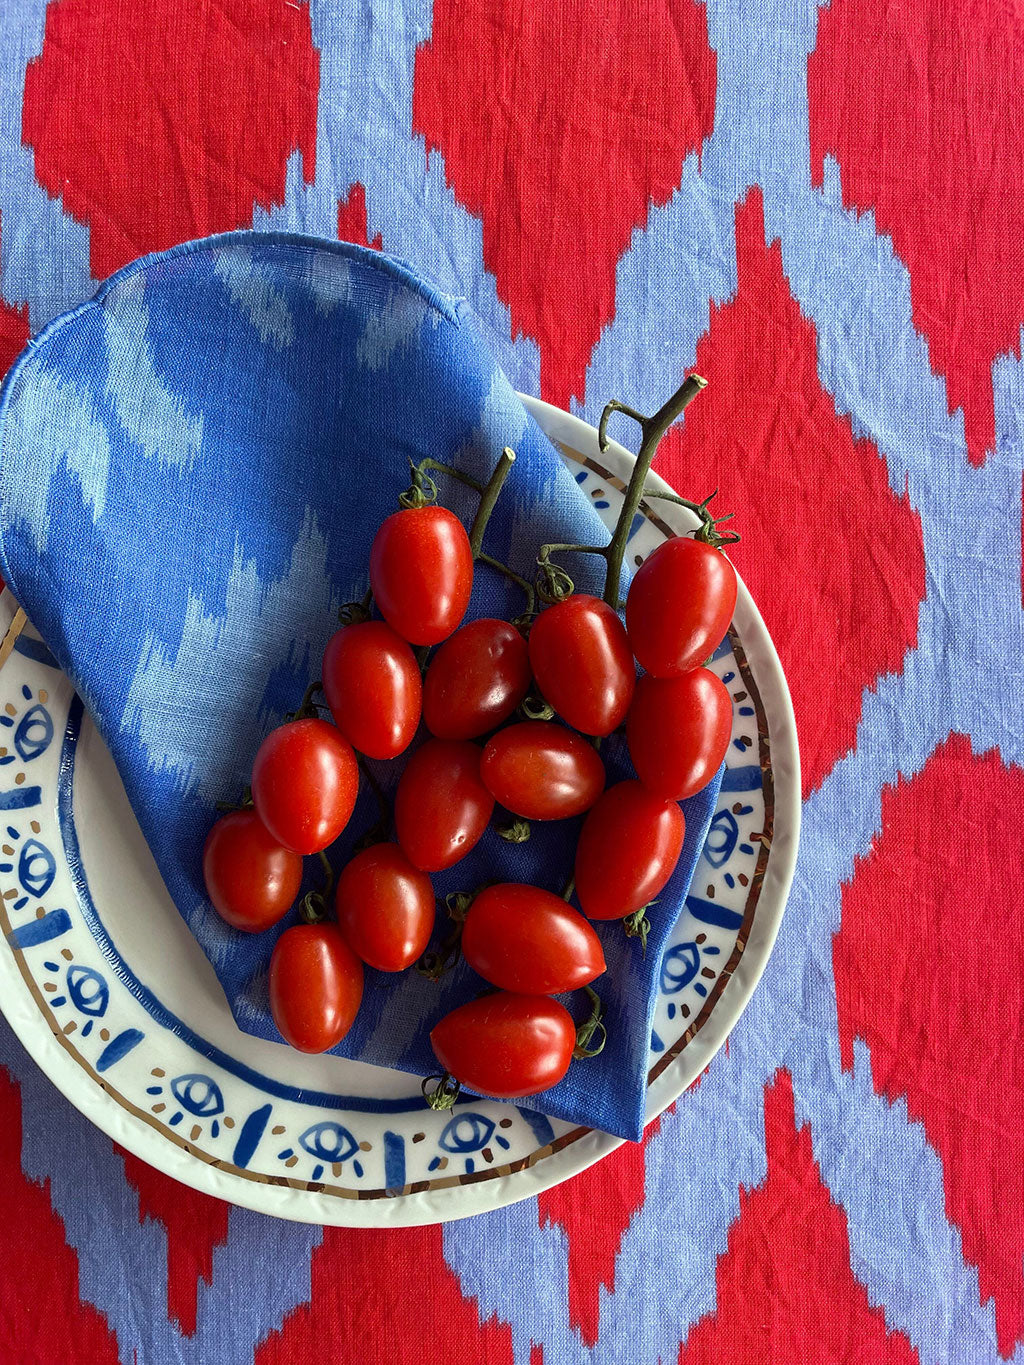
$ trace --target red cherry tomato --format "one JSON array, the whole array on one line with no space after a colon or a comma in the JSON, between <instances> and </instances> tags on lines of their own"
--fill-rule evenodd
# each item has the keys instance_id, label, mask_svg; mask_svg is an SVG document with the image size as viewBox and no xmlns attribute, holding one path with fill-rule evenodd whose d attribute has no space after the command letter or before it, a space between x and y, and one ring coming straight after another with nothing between
<instances>
[{"instance_id":1,"label":"red cherry tomato","mask_svg":"<svg viewBox=\"0 0 1024 1365\"><path fill-rule=\"evenodd\" d=\"M359 769L351 746L333 725L315 718L306 718L283 724L268 735L257 752L252 771L252 791L255 810L272 836L286 848L305 855L326 848L339 836L351 816L358 790Z\"/></svg>"},{"instance_id":2,"label":"red cherry tomato","mask_svg":"<svg viewBox=\"0 0 1024 1365\"><path fill-rule=\"evenodd\" d=\"M545 609L532 625L529 640L529 655L534 676L545 699L568 724L588 735L606 736L618 727L626 717L635 687L635 664L626 631L616 612L604 600L576 593L564 601Z\"/></svg>"},{"instance_id":3,"label":"red cherry tomato","mask_svg":"<svg viewBox=\"0 0 1024 1365\"><path fill-rule=\"evenodd\" d=\"M203 851L203 874L208 895L218 913L233 927L250 932L259 932L279 921L295 901L302 878L302 857L282 847L268 832L254 811L246 809L229 813L218 820L208 834Z\"/></svg>"},{"instance_id":4,"label":"red cherry tomato","mask_svg":"<svg viewBox=\"0 0 1024 1365\"><path fill-rule=\"evenodd\" d=\"M531 885L508 883L488 887L475 898L466 917L461 940L462 954L470 966L490 984L515 992L546 995L571 991L586 985L605 970L606 963L599 938L586 920L560 897Z\"/></svg>"},{"instance_id":5,"label":"red cherry tomato","mask_svg":"<svg viewBox=\"0 0 1024 1365\"><path fill-rule=\"evenodd\" d=\"M521 633L513 626L501 620L484 618L469 622L443 643L429 664L424 683L423 712L427 728L437 737L447 739L472 739L493 729L509 717L527 694L531 679L528 647Z\"/></svg>"},{"instance_id":6,"label":"red cherry tomato","mask_svg":"<svg viewBox=\"0 0 1024 1365\"><path fill-rule=\"evenodd\" d=\"M319 1053L334 1047L348 1032L355 1018L362 998L363 970L360 960L346 943L335 924L296 924L283 933L275 946L270 965L269 982L271 1011L277 1028L286 1042L302 1052Z\"/></svg>"},{"instance_id":7,"label":"red cherry tomato","mask_svg":"<svg viewBox=\"0 0 1024 1365\"><path fill-rule=\"evenodd\" d=\"M737 577L732 564L720 551L687 535L669 540L657 547L635 573L627 597L626 620L630 645L640 665L653 677L670 677L686 672L709 658L725 636L737 602Z\"/></svg>"},{"instance_id":8,"label":"red cherry tomato","mask_svg":"<svg viewBox=\"0 0 1024 1365\"><path fill-rule=\"evenodd\" d=\"M384 622L371 621L342 628L330 639L325 651L322 670L323 688L336 726L356 750L374 759L392 759L404 751L411 741L419 724L422 692L421 674L410 645Z\"/></svg>"},{"instance_id":9,"label":"red cherry tomato","mask_svg":"<svg viewBox=\"0 0 1024 1365\"><path fill-rule=\"evenodd\" d=\"M339 928L349 945L366 964L381 971L396 972L404 969L419 958L427 946L434 924L435 898L429 877L411 865L397 844L383 843L369 847L355 856L340 873L336 893L336 907Z\"/></svg>"},{"instance_id":10,"label":"red cherry tomato","mask_svg":"<svg viewBox=\"0 0 1024 1365\"><path fill-rule=\"evenodd\" d=\"M730 695L716 675L701 667L674 679L641 678L627 722L627 737L630 753L637 775L646 787L657 795L675 800L683 800L703 788L715 774L726 755L733 725Z\"/></svg>"},{"instance_id":11,"label":"red cherry tomato","mask_svg":"<svg viewBox=\"0 0 1024 1365\"><path fill-rule=\"evenodd\" d=\"M397 786L394 811L398 842L413 866L425 872L440 871L453 865L470 852L485 832L493 810L494 801L480 777L481 748L471 742L431 739L422 745L410 758Z\"/></svg>"},{"instance_id":12,"label":"red cherry tomato","mask_svg":"<svg viewBox=\"0 0 1024 1365\"><path fill-rule=\"evenodd\" d=\"M468 1088L484 1096L507 1099L539 1093L560 1081L569 1067L575 1043L575 1024L565 1007L550 997L501 991L464 1004L447 1015L431 1030L430 1039L435 1055L446 1070Z\"/></svg>"},{"instance_id":13,"label":"red cherry tomato","mask_svg":"<svg viewBox=\"0 0 1024 1365\"><path fill-rule=\"evenodd\" d=\"M677 803L653 795L637 781L629 780L610 787L586 818L580 835L575 862L576 895L587 917L600 920L622 918L652 901L671 877L680 856L685 832L685 818Z\"/></svg>"},{"instance_id":14,"label":"red cherry tomato","mask_svg":"<svg viewBox=\"0 0 1024 1365\"><path fill-rule=\"evenodd\" d=\"M453 513L439 505L399 511L386 519L378 530L371 549L370 580L374 599L386 621L405 639L415 645L434 645L449 636L461 622L469 603L473 577L473 560L469 540L463 525Z\"/></svg>"},{"instance_id":15,"label":"red cherry tomato","mask_svg":"<svg viewBox=\"0 0 1024 1365\"><path fill-rule=\"evenodd\" d=\"M495 799L513 813L528 819L553 820L579 815L595 803L605 785L605 772L603 762L593 746L573 732L552 722L528 721L511 726L493 736L486 745L481 766L483 781Z\"/></svg>"}]
</instances>

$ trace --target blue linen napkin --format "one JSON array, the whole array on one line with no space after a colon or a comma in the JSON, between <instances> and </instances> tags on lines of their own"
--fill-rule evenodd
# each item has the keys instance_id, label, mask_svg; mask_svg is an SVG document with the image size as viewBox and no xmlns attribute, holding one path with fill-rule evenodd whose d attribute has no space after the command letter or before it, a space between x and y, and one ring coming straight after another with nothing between
<instances>
[{"instance_id":1,"label":"blue linen napkin","mask_svg":"<svg viewBox=\"0 0 1024 1365\"><path fill-rule=\"evenodd\" d=\"M484 479L506 444L519 456L489 526L485 548L526 575L542 542L601 543L608 533L486 349L465 303L441 294L399 262L361 248L287 234L236 233L189 244L132 264L103 285L93 300L45 328L10 372L0 400L0 564L8 584L78 690L108 745L169 892L218 974L240 1028L273 1039L265 973L279 929L251 937L225 926L204 898L199 855L217 803L242 791L258 744L316 677L341 604L365 592L371 538L408 482L408 463L431 455ZM615 923L599 927L610 969L601 982L610 1041L600 1057L574 1064L560 1085L523 1103L554 1116L635 1139L642 1133L650 1027L664 942L680 909L716 803L718 782L684 805L688 833L678 869L654 909L646 957ZM422 1074L438 1070L426 1036L434 1021L483 987L463 965L438 987L411 971L396 977L368 970L360 1015L338 1054ZM439 896L492 879L530 881L557 891L570 870L579 821L535 827L530 842L512 846L490 831L468 859L433 881ZM478 566L469 616L512 615L522 609L514 590L487 566ZM372 796L364 791L348 829L329 854L337 867L376 815ZM470 523L476 495L439 475L442 500ZM610 782L632 774L622 742L614 738L604 749ZM579 556L572 563L579 588L600 591L595 566ZM396 780L401 761L373 766L386 787Z\"/></svg>"}]
</instances>

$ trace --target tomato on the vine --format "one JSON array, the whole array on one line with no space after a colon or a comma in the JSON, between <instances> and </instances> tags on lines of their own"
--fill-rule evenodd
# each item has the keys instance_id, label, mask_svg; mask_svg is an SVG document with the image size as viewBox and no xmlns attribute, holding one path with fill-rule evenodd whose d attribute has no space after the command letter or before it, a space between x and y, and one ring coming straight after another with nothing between
<instances>
[{"instance_id":1,"label":"tomato on the vine","mask_svg":"<svg viewBox=\"0 0 1024 1365\"><path fill-rule=\"evenodd\" d=\"M399 844L411 863L423 872L440 871L453 865L470 852L485 832L494 807L494 800L481 779L481 748L470 741L432 739L425 742L410 758L397 786L394 810L396 828Z\"/></svg>"},{"instance_id":2,"label":"tomato on the vine","mask_svg":"<svg viewBox=\"0 0 1024 1365\"><path fill-rule=\"evenodd\" d=\"M736 605L738 585L735 569L725 555L710 545L689 536L680 536L660 544L637 570L629 589L626 606L626 621L631 649L646 672L655 677L670 677L686 672L709 658L725 636Z\"/></svg>"},{"instance_id":3,"label":"tomato on the vine","mask_svg":"<svg viewBox=\"0 0 1024 1365\"><path fill-rule=\"evenodd\" d=\"M560 1081L568 1069L576 1042L575 1024L566 1008L550 997L501 991L467 1002L444 1017L431 1031L430 1041L440 1064L454 1077L473 1092L501 1099L510 1099L539 1093Z\"/></svg>"},{"instance_id":4,"label":"tomato on the vine","mask_svg":"<svg viewBox=\"0 0 1024 1365\"><path fill-rule=\"evenodd\" d=\"M235 928L258 933L278 922L294 902L299 890L303 872L301 856L283 847L271 836L253 809L242 809L225 815L214 824L206 839L203 852L203 873L207 892L214 907L224 920Z\"/></svg>"},{"instance_id":5,"label":"tomato on the vine","mask_svg":"<svg viewBox=\"0 0 1024 1365\"><path fill-rule=\"evenodd\" d=\"M594 747L575 733L553 722L526 721L501 730L489 740L484 750L481 772L484 783L497 801L513 813L527 819L552 820L577 816L594 804L606 784L604 764Z\"/></svg>"},{"instance_id":6,"label":"tomato on the vine","mask_svg":"<svg viewBox=\"0 0 1024 1365\"><path fill-rule=\"evenodd\" d=\"M550 706L570 725L588 735L607 736L621 724L627 714L635 685L635 664L626 631L617 613L602 599L577 593L543 611L532 625L529 638L529 657L538 687Z\"/></svg>"},{"instance_id":7,"label":"tomato on the vine","mask_svg":"<svg viewBox=\"0 0 1024 1365\"><path fill-rule=\"evenodd\" d=\"M520 631L506 621L482 618L467 623L442 644L430 662L424 682L423 713L427 728L437 737L447 739L471 739L492 730L510 716L529 691L531 676L528 647Z\"/></svg>"},{"instance_id":8,"label":"tomato on the vine","mask_svg":"<svg viewBox=\"0 0 1024 1365\"><path fill-rule=\"evenodd\" d=\"M358 854L348 863L339 876L336 893L336 907L339 928L349 945L367 965L386 972L400 972L419 958L427 946L435 920L435 898L429 877L412 865L399 847L391 842L371 846Z\"/></svg>"},{"instance_id":9,"label":"tomato on the vine","mask_svg":"<svg viewBox=\"0 0 1024 1365\"><path fill-rule=\"evenodd\" d=\"M352 814L358 790L358 765L350 744L333 725L314 717L291 721L270 732L258 750L252 769L252 796L257 813L271 835L286 848L301 854L315 853L327 847L339 836Z\"/></svg>"},{"instance_id":10,"label":"tomato on the vine","mask_svg":"<svg viewBox=\"0 0 1024 1365\"><path fill-rule=\"evenodd\" d=\"M333 635L324 652L321 684L337 728L357 751L380 761L394 758L405 750L415 734L420 719L422 690L421 674L410 645L384 622L370 621L343 627Z\"/></svg>"},{"instance_id":11,"label":"tomato on the vine","mask_svg":"<svg viewBox=\"0 0 1024 1365\"><path fill-rule=\"evenodd\" d=\"M370 581L374 599L384 618L402 638L416 645L434 645L449 636L461 622L469 603L473 578L473 557L468 536L460 520L445 507L431 505L397 511L382 522L373 542L370 559Z\"/></svg>"},{"instance_id":12,"label":"tomato on the vine","mask_svg":"<svg viewBox=\"0 0 1024 1365\"><path fill-rule=\"evenodd\" d=\"M587 985L605 970L605 958L599 938L586 920L560 897L530 884L506 883L487 887L476 896L466 916L461 939L462 956L477 973L494 986L526 994L561 994Z\"/></svg>"},{"instance_id":13,"label":"tomato on the vine","mask_svg":"<svg viewBox=\"0 0 1024 1365\"><path fill-rule=\"evenodd\" d=\"M675 678L660 679L645 677L640 680L627 722L627 742L638 777L652 793L675 800L682 800L702 789L714 776L725 757L731 736L732 710L728 691L716 675L702 667Z\"/></svg>"},{"instance_id":14,"label":"tomato on the vine","mask_svg":"<svg viewBox=\"0 0 1024 1365\"><path fill-rule=\"evenodd\" d=\"M575 864L576 895L586 916L598 920L622 918L648 904L664 887L678 863L685 832L685 818L678 804L650 793L639 781L627 780L610 787L587 816L578 843Z\"/></svg>"},{"instance_id":15,"label":"tomato on the vine","mask_svg":"<svg viewBox=\"0 0 1024 1365\"><path fill-rule=\"evenodd\" d=\"M283 933L274 948L269 971L269 987L271 1011L277 1028L286 1042L302 1052L317 1053L331 1049L348 1033L361 1003L363 984L363 964L345 941L336 925L326 923L294 925Z\"/></svg>"}]
</instances>

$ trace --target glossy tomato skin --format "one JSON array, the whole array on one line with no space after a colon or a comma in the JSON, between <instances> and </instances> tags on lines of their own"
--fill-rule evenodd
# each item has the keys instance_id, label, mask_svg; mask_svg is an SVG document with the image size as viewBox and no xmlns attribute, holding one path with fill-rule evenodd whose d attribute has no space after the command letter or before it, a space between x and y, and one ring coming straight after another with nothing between
<instances>
[{"instance_id":1,"label":"glossy tomato skin","mask_svg":"<svg viewBox=\"0 0 1024 1365\"><path fill-rule=\"evenodd\" d=\"M430 1033L431 1045L441 1065L466 1087L482 1095L505 1099L534 1095L557 1083L566 1074L575 1044L575 1024L565 1007L550 997L501 991L463 1004L442 1019Z\"/></svg>"},{"instance_id":2,"label":"glossy tomato skin","mask_svg":"<svg viewBox=\"0 0 1024 1365\"><path fill-rule=\"evenodd\" d=\"M482 617L464 625L440 646L429 665L424 684L423 711L425 723L434 736L446 739L473 739L493 729L510 717L530 689L531 677L528 647L521 633L508 622Z\"/></svg>"},{"instance_id":3,"label":"glossy tomato skin","mask_svg":"<svg viewBox=\"0 0 1024 1365\"><path fill-rule=\"evenodd\" d=\"M725 636L735 608L738 587L735 569L721 552L687 535L668 540L656 548L635 573L629 589L626 606L626 624L633 653L646 672L655 677L671 677L685 672L708 660Z\"/></svg>"},{"instance_id":4,"label":"glossy tomato skin","mask_svg":"<svg viewBox=\"0 0 1024 1365\"><path fill-rule=\"evenodd\" d=\"M641 781L653 794L680 801L702 789L714 776L726 755L731 734L732 712L729 693L716 675L701 667L674 679L641 678L627 723L627 739L633 764Z\"/></svg>"},{"instance_id":5,"label":"glossy tomato skin","mask_svg":"<svg viewBox=\"0 0 1024 1365\"><path fill-rule=\"evenodd\" d=\"M470 852L485 832L494 807L494 800L481 779L481 748L472 742L432 739L425 742L410 758L398 784L394 810L398 843L413 866L424 872L440 871L453 865Z\"/></svg>"},{"instance_id":6,"label":"glossy tomato skin","mask_svg":"<svg viewBox=\"0 0 1024 1365\"><path fill-rule=\"evenodd\" d=\"M626 631L617 613L601 599L577 593L541 612L532 626L529 639L529 655L534 676L545 699L568 724L588 735L605 737L617 728L626 717L635 687L635 664Z\"/></svg>"},{"instance_id":7,"label":"glossy tomato skin","mask_svg":"<svg viewBox=\"0 0 1024 1365\"><path fill-rule=\"evenodd\" d=\"M345 1036L354 1021L362 998L363 970L360 960L344 940L336 925L326 922L319 924L298 924L286 930L275 945L270 964L269 981L271 1011L277 1028L286 1042L302 1052L317 1053L331 1049Z\"/></svg>"},{"instance_id":8,"label":"glossy tomato skin","mask_svg":"<svg viewBox=\"0 0 1024 1365\"><path fill-rule=\"evenodd\" d=\"M594 920L619 919L648 904L664 887L678 863L685 832L685 818L677 802L657 797L636 781L628 780L610 787L589 814L580 833L575 864L576 896L585 914Z\"/></svg>"},{"instance_id":9,"label":"glossy tomato skin","mask_svg":"<svg viewBox=\"0 0 1024 1365\"><path fill-rule=\"evenodd\" d=\"M381 843L368 848L358 854L348 863L339 876L336 893L337 924L348 944L367 965L386 972L401 971L417 960L425 950L433 928L435 916L435 898L429 877L414 867L395 843Z\"/></svg>"},{"instance_id":10,"label":"glossy tomato skin","mask_svg":"<svg viewBox=\"0 0 1024 1365\"><path fill-rule=\"evenodd\" d=\"M402 638L415 645L434 645L449 636L461 622L469 603L473 577L473 560L469 540L463 525L453 513L439 505L398 511L384 521L375 536L370 555L370 579L374 600L385 619Z\"/></svg>"},{"instance_id":11,"label":"glossy tomato skin","mask_svg":"<svg viewBox=\"0 0 1024 1365\"><path fill-rule=\"evenodd\" d=\"M358 790L358 765L351 745L333 725L315 718L306 718L283 724L268 735L257 752L252 771L252 795L257 814L273 837L284 847L300 854L315 853L327 847L339 836L351 816Z\"/></svg>"},{"instance_id":12,"label":"glossy tomato skin","mask_svg":"<svg viewBox=\"0 0 1024 1365\"><path fill-rule=\"evenodd\" d=\"M323 656L322 675L323 690L336 725L355 750L377 760L388 760L400 755L408 746L418 727L421 711L422 687L420 670L409 644L384 622L370 621L341 628L330 640Z\"/></svg>"},{"instance_id":13,"label":"glossy tomato skin","mask_svg":"<svg viewBox=\"0 0 1024 1365\"><path fill-rule=\"evenodd\" d=\"M209 898L220 916L235 928L249 932L259 932L277 923L293 904L299 890L303 869L301 856L282 847L268 832L253 809L244 809L229 813L217 821L208 834L203 850L203 875Z\"/></svg>"},{"instance_id":14,"label":"glossy tomato skin","mask_svg":"<svg viewBox=\"0 0 1024 1365\"><path fill-rule=\"evenodd\" d=\"M500 731L489 740L484 750L481 773L487 787L497 801L515 814L527 819L548 820L568 818L580 814L594 804L606 784L604 764L593 746L573 732L553 722L526 721Z\"/></svg>"},{"instance_id":15,"label":"glossy tomato skin","mask_svg":"<svg viewBox=\"0 0 1024 1365\"><path fill-rule=\"evenodd\" d=\"M488 887L475 898L466 917L461 942L462 954L470 966L490 984L513 992L544 995L572 991L589 983L605 970L605 959L599 938L586 920L560 897L531 885L507 883Z\"/></svg>"}]
</instances>

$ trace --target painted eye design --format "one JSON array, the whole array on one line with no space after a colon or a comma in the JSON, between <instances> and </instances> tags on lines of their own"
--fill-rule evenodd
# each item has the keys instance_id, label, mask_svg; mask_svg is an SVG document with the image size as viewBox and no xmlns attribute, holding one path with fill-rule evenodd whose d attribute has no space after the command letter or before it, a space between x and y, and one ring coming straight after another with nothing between
<instances>
[{"instance_id":1,"label":"painted eye design","mask_svg":"<svg viewBox=\"0 0 1024 1365\"><path fill-rule=\"evenodd\" d=\"M714 869L723 866L731 856L736 846L739 835L738 823L730 810L721 810L716 815L709 828L704 848L704 856Z\"/></svg>"},{"instance_id":2,"label":"painted eye design","mask_svg":"<svg viewBox=\"0 0 1024 1365\"><path fill-rule=\"evenodd\" d=\"M679 992L695 978L700 967L700 950L695 942L676 945L667 951L663 959L661 973L661 989L664 994L673 994Z\"/></svg>"},{"instance_id":3,"label":"painted eye design","mask_svg":"<svg viewBox=\"0 0 1024 1365\"><path fill-rule=\"evenodd\" d=\"M359 1150L359 1146L352 1134L341 1125L333 1121L323 1121L314 1125L302 1133L299 1138L299 1145L310 1155L319 1161L333 1164L343 1162L351 1157Z\"/></svg>"},{"instance_id":4,"label":"painted eye design","mask_svg":"<svg viewBox=\"0 0 1024 1365\"><path fill-rule=\"evenodd\" d=\"M221 1113L225 1106L219 1086L209 1077L195 1072L174 1078L171 1082L171 1092L184 1110L198 1117L211 1117Z\"/></svg>"},{"instance_id":5,"label":"painted eye design","mask_svg":"<svg viewBox=\"0 0 1024 1365\"><path fill-rule=\"evenodd\" d=\"M42 898L48 892L55 878L56 868L55 860L49 849L35 838L31 838L21 848L18 864L18 878L25 891L35 898Z\"/></svg>"},{"instance_id":6,"label":"painted eye design","mask_svg":"<svg viewBox=\"0 0 1024 1365\"><path fill-rule=\"evenodd\" d=\"M49 746L53 738L54 730L52 719L46 708L37 703L25 712L18 724L14 736L14 746L22 761L26 763L41 755Z\"/></svg>"},{"instance_id":7,"label":"painted eye design","mask_svg":"<svg viewBox=\"0 0 1024 1365\"><path fill-rule=\"evenodd\" d=\"M494 1131L495 1124L482 1116L474 1113L466 1113L457 1116L449 1121L439 1138L439 1146L444 1150L454 1154L466 1154L481 1150L488 1142Z\"/></svg>"},{"instance_id":8,"label":"painted eye design","mask_svg":"<svg viewBox=\"0 0 1024 1365\"><path fill-rule=\"evenodd\" d=\"M109 1000L109 988L101 975L91 968L75 964L67 969L67 983L68 993L74 1006L82 1013L94 1017L100 1017L105 1013Z\"/></svg>"}]
</instances>

